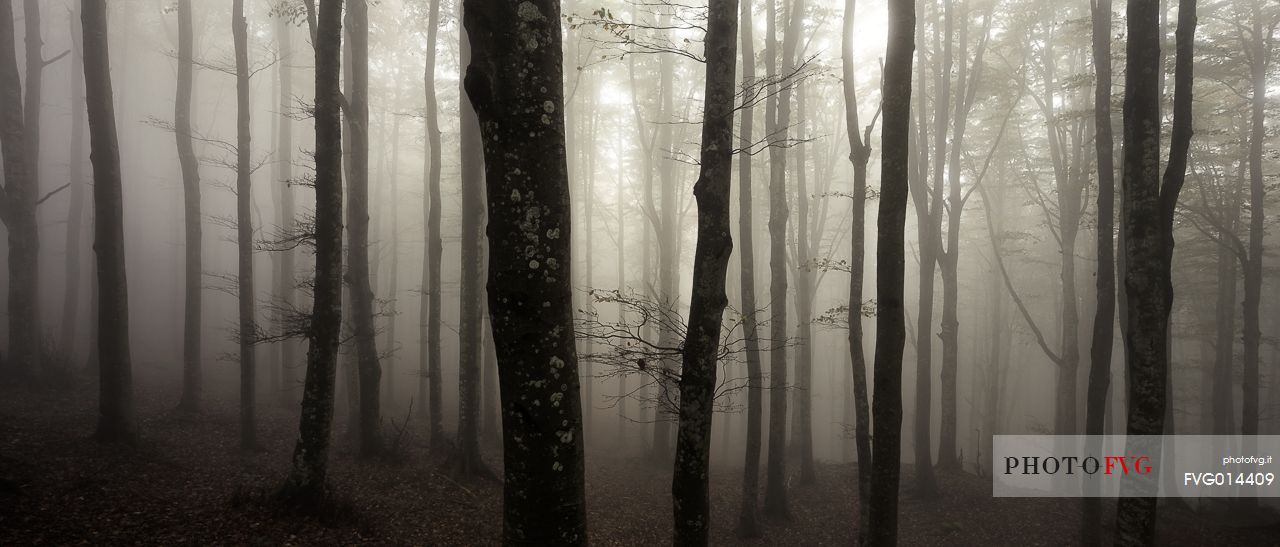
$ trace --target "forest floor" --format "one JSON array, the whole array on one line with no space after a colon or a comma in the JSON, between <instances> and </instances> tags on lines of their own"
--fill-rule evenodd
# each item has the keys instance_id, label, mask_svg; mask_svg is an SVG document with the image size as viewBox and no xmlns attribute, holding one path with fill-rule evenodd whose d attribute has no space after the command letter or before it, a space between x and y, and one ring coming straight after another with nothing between
<instances>
[{"instance_id":1,"label":"forest floor","mask_svg":"<svg viewBox=\"0 0 1280 547\"><path fill-rule=\"evenodd\" d=\"M259 412L261 451L247 454L239 449L235 400L208 400L203 413L193 416L174 411L173 387L142 383L136 393L141 440L133 446L102 445L90 439L96 416L95 386L33 392L0 386L0 545L176 545L180 544L289 545L385 544L470 545L499 543L501 531L501 486L496 481L455 479L440 467L445 456L427 454L421 435L406 433L400 441L405 453L396 463L358 461L341 441L331 463L332 486L354 509L350 518L322 520L279 513L267 501L284 478L297 426L293 413L282 407L264 405ZM922 501L910 488L914 480L909 466L904 470L900 525L900 541L906 545L1060 545L1077 543L1080 505L1077 500L991 498L989 480L965 474L940 474L941 497ZM855 466L820 464L815 485L790 484L791 521L765 520L762 538L741 541L734 534L740 500L740 469L718 467L712 475L713 542L722 545L851 545L856 512ZM658 545L671 543L670 471L639 460L605 456L603 447L589 455L587 482L590 539L596 545ZM1161 511L1160 543L1179 545L1274 545L1280 542L1280 524L1260 525L1170 507ZM485 458L496 466L496 453Z\"/></svg>"}]
</instances>

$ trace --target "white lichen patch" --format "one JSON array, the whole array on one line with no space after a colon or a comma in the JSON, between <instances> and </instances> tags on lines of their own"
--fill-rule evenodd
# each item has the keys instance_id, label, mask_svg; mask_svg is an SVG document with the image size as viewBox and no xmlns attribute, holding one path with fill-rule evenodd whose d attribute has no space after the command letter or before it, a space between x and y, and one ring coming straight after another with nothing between
<instances>
[{"instance_id":1,"label":"white lichen patch","mask_svg":"<svg viewBox=\"0 0 1280 547\"><path fill-rule=\"evenodd\" d=\"M525 21L539 21L545 19L536 5L535 6L532 2L526 1L520 3L517 8L517 13L520 18Z\"/></svg>"}]
</instances>

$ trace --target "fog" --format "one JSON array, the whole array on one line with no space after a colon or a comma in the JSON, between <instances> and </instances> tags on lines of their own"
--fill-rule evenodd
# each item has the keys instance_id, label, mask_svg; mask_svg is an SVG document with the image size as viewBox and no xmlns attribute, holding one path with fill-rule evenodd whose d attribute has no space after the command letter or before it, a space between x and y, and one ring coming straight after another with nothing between
<instances>
[{"instance_id":1,"label":"fog","mask_svg":"<svg viewBox=\"0 0 1280 547\"><path fill-rule=\"evenodd\" d=\"M1280 321L1269 214L1277 179L1278 5L1264 0L1200 1L1187 86L1178 80L1175 31L1193 0L1112 2L1010 0L916 1L907 110L894 110L893 17L883 1L787 0L736 4L626 1L495 3L478 14L468 46L460 1L347 1L341 34L342 171L318 165L323 49L326 12L342 2L121 0L104 3L119 164L127 306L122 317L98 310L103 256L94 252L96 196L106 151L89 142L101 125L86 112L82 8L76 0L30 0L0 7L0 79L8 209L34 208L35 233L6 214L0 344L7 402L0 410L14 462L61 449L32 440L44 436L82 443L112 412L97 409L99 380L122 369L100 364L101 322L127 321L128 436L163 454L175 419L247 471L249 486L276 491L293 442L304 451L312 377L321 387L318 254L326 226L316 190L345 192L340 350L330 390L336 491L355 491L356 511L439 511L383 505L356 485L365 464L383 481L399 481L396 469L437 469L419 490L425 498L478 503L453 533L377 525L374 540L389 543L513 542L513 471L512 448L554 433L579 450L593 543L670 539L668 483L678 498L686 423L707 424L713 521L692 534L676 520L676 538L729 543L744 536L791 544L868 541L859 493L858 405L879 436L881 373L900 370L902 510L890 543L1062 542L1078 536L1079 516L1068 509L1065 524L1027 523L1026 536L1010 540L1001 525L958 525L967 503L988 504L993 435L1133 434L1134 386L1161 386L1162 428L1147 434L1280 435ZM1155 87L1156 197L1166 199L1176 167L1179 122L1192 129L1180 193L1172 191L1167 342L1167 383L1148 384L1126 343L1148 286L1138 238L1152 225L1127 154L1140 143L1125 126L1139 81L1129 74L1137 13L1159 14L1156 64L1140 66ZM692 342L704 296L715 306L714 261L699 281L701 205L694 186L731 170L721 203L733 248L719 278L727 304L717 330ZM524 176L562 141L567 209L516 218L505 177ZM902 302L882 297L886 206L906 189ZM563 81L562 102L524 102L532 76L501 76L515 46L528 72ZM1162 505L1158 540L1260 542L1257 536L1188 535ZM906 325L899 368L883 368L882 328L895 312ZM503 140L510 118L543 106L548 132ZM523 386L542 378L582 401L529 406ZM731 18L730 64L713 56L711 32ZM538 424L551 405L581 413L550 432ZM715 409L702 423L680 393L701 380L712 389L684 396ZM544 277L567 277L571 298L537 293ZM1213 519L1214 503L1177 500L1190 519ZM35 270L22 269L14 244L38 243ZM189 136L199 179L185 178L180 150ZM536 344L572 333L573 358ZM729 99L713 95L712 70L728 68ZM237 65L233 9L246 22L243 60ZM564 215L568 265L554 259L560 234L555 215ZM560 75L543 71L546 46L561 54ZM618 486L652 492L628 510ZM192 73L189 113L181 101L184 62ZM1099 90L1098 58L1109 59L1110 88ZM196 264L188 253L193 222L202 230ZM63 542L77 537L67 519L51 525ZM0 476L31 491L16 463ZM39 97L30 98L33 59L41 62ZM743 459L763 473L743 490ZM699 350L712 357L710 369L689 372ZM303 543L350 541L332 529ZM500 491L505 463L508 490L504 533ZM513 285L509 262L534 272ZM136 530L125 543L166 542ZM715 118L732 123L712 147ZM1100 525L1127 530L1110 509ZM24 544L31 538L16 528L0 536ZM1114 197L1106 220L1099 215L1102 194ZM852 263L862 299L850 302ZM1176 94L1190 93L1190 111L1178 111ZM1258 525L1275 527L1275 513L1257 514ZM901 140L881 138L905 119ZM563 310L572 323L544 329ZM927 526L907 517L936 511ZM862 325L851 349L850 319ZM1016 507L989 508L1016 520Z\"/></svg>"}]
</instances>

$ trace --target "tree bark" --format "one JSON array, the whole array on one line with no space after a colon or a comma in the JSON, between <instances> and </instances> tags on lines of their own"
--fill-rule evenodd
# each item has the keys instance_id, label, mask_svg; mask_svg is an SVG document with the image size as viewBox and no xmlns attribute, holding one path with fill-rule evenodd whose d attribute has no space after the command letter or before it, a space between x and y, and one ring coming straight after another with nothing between
<instances>
[{"instance_id":1,"label":"tree bark","mask_svg":"<svg viewBox=\"0 0 1280 547\"><path fill-rule=\"evenodd\" d=\"M309 346L298 438L293 454L292 467L282 493L297 505L313 505L324 501L331 427L334 407L334 387L341 330L342 248L343 215L341 93L339 87L341 64L342 0L319 0L314 43L315 52L316 202L315 236L316 240L316 259L312 315L309 327Z\"/></svg>"},{"instance_id":2,"label":"tree bark","mask_svg":"<svg viewBox=\"0 0 1280 547\"><path fill-rule=\"evenodd\" d=\"M1161 31L1158 0L1131 0L1128 6L1123 162L1125 283L1128 306L1128 327L1124 333L1128 375L1129 405L1127 431L1128 435L1159 435L1165 433L1166 390L1169 368L1168 341L1169 316L1172 304L1171 263L1174 243L1172 231L1174 212L1185 175L1187 152L1191 136L1193 44L1196 21L1195 0L1179 0L1174 106L1169 163L1162 182L1160 176L1160 115L1159 96ZM1156 509L1156 477L1145 477L1129 495L1120 499L1117 508L1116 545L1153 545L1155 541ZM1159 442L1147 447L1134 447L1159 459L1161 450Z\"/></svg>"},{"instance_id":3,"label":"tree bark","mask_svg":"<svg viewBox=\"0 0 1280 547\"><path fill-rule=\"evenodd\" d=\"M284 17L278 17L275 26L280 62L278 69L279 87L278 106L281 112L275 152L278 156L278 167L276 183L279 187L279 220L283 234L294 234L297 229L297 215L296 198L293 187L293 121L287 114L293 100L293 71L294 55L291 23ZM280 343L279 363L281 384L279 399L283 404L291 406L297 403L297 381L295 368L298 364L298 341L286 340ZM292 310L297 308L296 283L296 253L292 247L281 250L276 273L276 294L281 300L286 310Z\"/></svg>"},{"instance_id":4,"label":"tree bark","mask_svg":"<svg viewBox=\"0 0 1280 547\"><path fill-rule=\"evenodd\" d=\"M726 284L727 269L732 247L730 208L733 150L733 126L735 87L737 0L712 0L709 5L705 46L706 71L704 101L704 114L699 177L693 188L698 207L698 233L694 259L693 287L680 381L680 414L672 489L676 545L708 545L711 520L711 506L709 494L709 461L720 336L724 309L727 305Z\"/></svg>"},{"instance_id":5,"label":"tree bark","mask_svg":"<svg viewBox=\"0 0 1280 547\"><path fill-rule=\"evenodd\" d=\"M904 230L908 192L908 170L912 57L914 49L915 8L911 0L890 0L888 7L888 36L884 69L883 96L884 120L882 129L881 188L877 226L877 318L873 406L874 428L869 540L872 545L888 546L897 544L898 493L900 468L902 361L905 338L904 278L905 268Z\"/></svg>"},{"instance_id":6,"label":"tree bark","mask_svg":"<svg viewBox=\"0 0 1280 547\"><path fill-rule=\"evenodd\" d=\"M465 89L479 118L484 145L489 218L488 300L500 376L504 446L504 541L508 544L536 544L583 545L587 544L581 402L573 324L571 259L571 212L564 135L560 5L552 0L530 0L519 4L464 0L463 20L473 55L465 76Z\"/></svg>"},{"instance_id":7,"label":"tree bark","mask_svg":"<svg viewBox=\"0 0 1280 547\"><path fill-rule=\"evenodd\" d=\"M194 73L194 36L191 0L180 0L178 4L178 69L174 124L174 130L183 186L185 239L184 258L183 390L179 408L188 412L197 412L200 408L202 387L201 352L201 318L203 286L201 196L199 167L192 140L191 108Z\"/></svg>"},{"instance_id":8,"label":"tree bark","mask_svg":"<svg viewBox=\"0 0 1280 547\"><path fill-rule=\"evenodd\" d=\"M82 20L87 108L94 179L95 252L97 257L98 301L97 329L98 333L100 384L99 420L95 438L104 442L132 441L136 438L129 338L129 317L123 229L123 197L119 153L110 73L106 0L84 0L82 4ZM4 7L0 7L0 21L3 21ZM0 51L0 60L7 57Z\"/></svg>"},{"instance_id":9,"label":"tree bark","mask_svg":"<svg viewBox=\"0 0 1280 547\"><path fill-rule=\"evenodd\" d=\"M249 72L247 46L247 22L244 16L243 0L233 0L232 17L232 28L235 51L237 102L237 152L236 187L238 268L237 285L239 320L240 398L240 444L242 449L256 449L256 367L254 347L256 340L256 331L253 256L253 229L251 213L251 149Z\"/></svg>"},{"instance_id":10,"label":"tree bark","mask_svg":"<svg viewBox=\"0 0 1280 547\"><path fill-rule=\"evenodd\" d=\"M61 324L62 344L73 361L78 342L78 330L80 326L79 307L81 303L82 273L82 245L85 189L87 185L83 171L85 158L84 147L85 122L83 109L84 97L82 38L78 23L80 15L80 2L76 0L70 22L70 35L73 43L71 53L73 66L70 74L71 84L72 118L68 181L70 194L65 245L67 256L65 266L65 280Z\"/></svg>"},{"instance_id":11,"label":"tree bark","mask_svg":"<svg viewBox=\"0 0 1280 547\"><path fill-rule=\"evenodd\" d=\"M1266 137L1265 129L1267 76L1275 26L1264 27L1259 3L1254 2L1250 44L1243 45L1251 50L1249 54L1252 90L1250 102L1249 168L1250 190L1249 208L1250 212L1248 259L1244 265L1243 335L1242 404L1241 433L1245 435L1257 435L1259 431L1259 350L1261 335L1259 312L1263 279L1263 241L1265 233L1265 193L1263 166L1263 150Z\"/></svg>"}]
</instances>

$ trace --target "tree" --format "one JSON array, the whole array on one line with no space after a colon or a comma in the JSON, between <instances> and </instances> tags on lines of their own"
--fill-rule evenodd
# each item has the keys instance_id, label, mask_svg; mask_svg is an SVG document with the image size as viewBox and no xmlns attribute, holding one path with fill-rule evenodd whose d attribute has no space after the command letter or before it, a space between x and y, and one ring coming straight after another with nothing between
<instances>
[{"instance_id":1,"label":"tree","mask_svg":"<svg viewBox=\"0 0 1280 547\"><path fill-rule=\"evenodd\" d=\"M314 506L324 500L334 401L334 387L341 330L342 248L342 211L343 207L341 95L339 85L341 67L342 0L319 0L318 10L314 2L308 2L309 16L315 20L313 43L315 51L316 200L315 217L316 262L313 292L313 308L308 327L309 345L298 438L293 454L291 470L282 491L283 497L298 506Z\"/></svg>"},{"instance_id":2,"label":"tree","mask_svg":"<svg viewBox=\"0 0 1280 547\"><path fill-rule=\"evenodd\" d=\"M1098 180L1097 211L1097 252L1098 264L1096 279L1097 303L1091 342L1089 375L1086 408L1086 435L1100 435L1104 433L1106 402L1110 379L1115 318L1116 290L1114 227L1114 142L1112 130L1111 97L1111 51L1112 7L1111 0L1091 0L1092 36L1092 48L1095 73L1094 117ZM1101 503L1099 498L1087 497L1083 501L1082 542L1088 545L1098 545L1101 541Z\"/></svg>"},{"instance_id":3,"label":"tree","mask_svg":"<svg viewBox=\"0 0 1280 547\"><path fill-rule=\"evenodd\" d=\"M129 335L129 318L123 225L123 197L119 153L111 82L106 0L83 0L82 19L86 97L94 181L95 252L97 256L98 306L97 322L100 381L99 420L95 438L104 442L131 441L137 437L135 432ZM0 7L0 29L4 28L3 17L6 7ZM0 60L6 57L0 51Z\"/></svg>"},{"instance_id":4,"label":"tree","mask_svg":"<svg viewBox=\"0 0 1280 547\"><path fill-rule=\"evenodd\" d=\"M865 214L867 195L867 169L871 154L870 139L874 121L867 126L865 135L860 136L853 42L856 0L846 0L842 29L841 67L847 130L850 150L849 157L854 170L851 224L850 284L848 309L849 345L853 378L855 434L858 474L859 506L858 535L859 544L865 544L869 527L869 511L872 467L870 417L862 323L865 241Z\"/></svg>"},{"instance_id":5,"label":"tree","mask_svg":"<svg viewBox=\"0 0 1280 547\"><path fill-rule=\"evenodd\" d=\"M17 377L27 377L38 368L40 357L40 335L38 302L38 228L36 213L38 182L35 177L37 159L30 156L30 141L24 117L24 107L15 49L14 19L11 1L0 10L0 148L4 169L4 186L0 196L0 219L8 231L8 291L9 361L15 369L10 372Z\"/></svg>"},{"instance_id":6,"label":"tree","mask_svg":"<svg viewBox=\"0 0 1280 547\"><path fill-rule=\"evenodd\" d=\"M897 539L897 511L901 426L901 370L905 336L904 281L905 265L904 233L908 188L908 176L912 56L914 51L915 8L911 0L891 0L888 6L888 34L882 90L884 118L881 141L881 187L877 226L877 261L876 338L873 404L874 430L872 450L872 473L869 540L872 545L895 546Z\"/></svg>"},{"instance_id":7,"label":"tree","mask_svg":"<svg viewBox=\"0 0 1280 547\"><path fill-rule=\"evenodd\" d=\"M80 290L82 286L81 262L84 213L84 195L87 184L84 175L84 139L85 125L84 110L78 106L84 104L83 59L80 29L77 25L80 17L80 1L76 0L70 20L70 32L72 40L71 99L75 107L72 111L71 141L69 145L69 172L70 196L64 249L67 253L61 324L62 341L68 352L73 353L78 336L79 308L81 303Z\"/></svg>"},{"instance_id":8,"label":"tree","mask_svg":"<svg viewBox=\"0 0 1280 547\"><path fill-rule=\"evenodd\" d=\"M253 232L251 200L251 149L249 69L247 47L248 26L244 14L243 0L233 0L232 15L232 28L235 51L237 102L236 179L236 215L238 259L237 287L239 318L240 397L240 444L243 449L256 449L256 356L254 347L256 335L253 255Z\"/></svg>"},{"instance_id":9,"label":"tree","mask_svg":"<svg viewBox=\"0 0 1280 547\"><path fill-rule=\"evenodd\" d=\"M1173 300L1171 277L1174 212L1185 176L1187 153L1191 136L1193 46L1196 17L1195 0L1180 0L1176 40L1174 114L1168 164L1162 181L1159 170L1161 120L1159 98L1161 73L1159 69L1161 32L1159 22L1160 4L1159 0L1130 0L1128 8L1124 113L1123 168L1122 178L1125 280L1128 315L1124 336L1128 375L1127 435L1160 435L1165 432L1166 390L1169 368L1169 316ZM1132 486L1136 491L1120 499L1117 508L1116 541L1118 545L1154 545L1156 517L1155 478L1148 477ZM1137 447L1159 458L1160 443Z\"/></svg>"},{"instance_id":10,"label":"tree","mask_svg":"<svg viewBox=\"0 0 1280 547\"><path fill-rule=\"evenodd\" d=\"M672 488L676 545L708 545L710 532L709 463L718 349L724 309L727 304L725 284L732 243L730 232L730 194L733 152L734 78L736 55L737 0L713 0L709 5L705 50L706 74L700 173L693 190L698 206L698 233L694 261L693 287L680 381L679 422Z\"/></svg>"},{"instance_id":11,"label":"tree","mask_svg":"<svg viewBox=\"0 0 1280 547\"><path fill-rule=\"evenodd\" d=\"M488 302L499 369L503 424L504 474L504 539L506 543L585 545L587 541L581 408L577 356L573 332L570 205L564 134L560 4L551 0L531 0L519 3L464 0L463 20L473 55L465 76L465 89L479 119L484 148L489 218Z\"/></svg>"},{"instance_id":12,"label":"tree","mask_svg":"<svg viewBox=\"0 0 1280 547\"><path fill-rule=\"evenodd\" d=\"M440 0L431 0L427 25L427 46L424 85L426 106L424 119L429 151L427 156L425 206L427 210L423 278L423 298L427 300L420 308L420 342L419 399L427 400L420 408L427 412L429 423L429 437L432 448L437 450L443 446L444 436L443 431L440 353L441 279L441 257L442 253L440 188L441 168L441 142L435 81L435 69Z\"/></svg>"},{"instance_id":13,"label":"tree","mask_svg":"<svg viewBox=\"0 0 1280 547\"><path fill-rule=\"evenodd\" d=\"M183 390L179 408L185 411L194 412L199 410L202 387L201 352L201 318L203 286L201 200L199 162L193 146L191 118L194 66L194 37L191 0L179 0L178 5L178 68L174 123L174 131L182 178L185 222L184 272L183 369Z\"/></svg>"},{"instance_id":14,"label":"tree","mask_svg":"<svg viewBox=\"0 0 1280 547\"><path fill-rule=\"evenodd\" d=\"M484 294L479 282L483 271L483 250L481 238L484 222L484 208L483 189L486 160L480 125L467 93L463 92L460 117L461 187L462 201L460 259L461 265L459 339L459 421L455 451L451 458L451 465L454 472L460 475L487 475L491 473L485 466L479 453L479 433L481 414L482 337L483 315L481 310ZM468 36L465 31L460 38L460 66L465 67L472 56Z\"/></svg>"},{"instance_id":15,"label":"tree","mask_svg":"<svg viewBox=\"0 0 1280 547\"><path fill-rule=\"evenodd\" d=\"M762 430L763 382L760 355L756 299L753 221L752 154L742 153L739 157L739 244L737 248L740 260L740 294L743 313L748 381L745 454L744 458L742 503L736 533L745 538L757 537L760 532L756 514L759 500L759 474ZM740 26L743 88L755 84L755 54L753 34L752 0L741 0ZM753 103L744 100L740 114L739 147L748 151L753 143Z\"/></svg>"},{"instance_id":16,"label":"tree","mask_svg":"<svg viewBox=\"0 0 1280 547\"><path fill-rule=\"evenodd\" d=\"M298 231L295 193L293 187L293 125L288 110L293 99L293 81L292 64L294 55L292 29L289 19L281 15L276 18L275 31L279 49L278 81L278 106L280 110L275 153L278 154L276 183L278 187L279 218L282 234L294 234ZM297 309L296 281L296 257L294 247L280 250L275 275L275 293L282 303L285 310ZM291 406L297 403L296 372L298 346L296 340L285 340L280 344L279 361L281 388L279 397L282 402ZM286 314L280 314L277 327L281 330L285 329Z\"/></svg>"},{"instance_id":17,"label":"tree","mask_svg":"<svg viewBox=\"0 0 1280 547\"><path fill-rule=\"evenodd\" d=\"M790 120L791 87L783 84L776 94L771 90L767 93L770 98L766 106L766 130L769 140L769 189L770 199L768 224L770 241L770 339L779 340L786 339L787 279L786 230L789 213L786 190L786 142ZM770 351L770 407L768 457L764 511L767 515L789 518L786 490L787 361L785 346L775 344ZM803 16L803 0L792 0L787 28L784 32L781 55L782 65L781 74L790 74L794 65L796 46ZM766 68L770 82L777 79L778 44L776 26L776 0L769 0L767 4L767 39Z\"/></svg>"},{"instance_id":18,"label":"tree","mask_svg":"<svg viewBox=\"0 0 1280 547\"><path fill-rule=\"evenodd\" d=\"M382 449L380 430L380 393L381 369L376 344L373 303L374 297L370 277L369 254L369 125L368 102L368 51L369 29L367 0L352 0L348 5L347 35L350 40L350 71L352 79L345 112L349 130L350 154L347 219L348 253L347 277L359 379L359 443L361 456L367 458L379 454Z\"/></svg>"}]
</instances>

